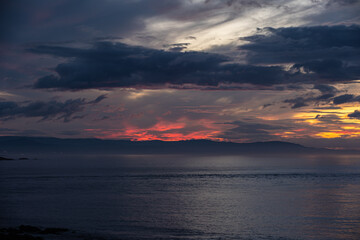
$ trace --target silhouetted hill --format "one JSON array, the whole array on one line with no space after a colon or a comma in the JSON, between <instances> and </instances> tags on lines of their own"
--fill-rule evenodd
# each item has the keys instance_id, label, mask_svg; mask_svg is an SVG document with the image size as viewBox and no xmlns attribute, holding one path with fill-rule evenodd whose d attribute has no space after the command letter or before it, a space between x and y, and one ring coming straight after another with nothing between
<instances>
[{"instance_id":1,"label":"silhouetted hill","mask_svg":"<svg viewBox=\"0 0 360 240\"><path fill-rule=\"evenodd\" d=\"M41 137L23 137L7 136L5 137L0 137L0 152L7 153L82 153L123 154L287 154L330 153L338 151L305 147L301 145L287 142L274 141L266 142L243 143L223 142L218 142L207 140L170 141L139 141L117 140L85 139L65 139Z\"/></svg>"}]
</instances>

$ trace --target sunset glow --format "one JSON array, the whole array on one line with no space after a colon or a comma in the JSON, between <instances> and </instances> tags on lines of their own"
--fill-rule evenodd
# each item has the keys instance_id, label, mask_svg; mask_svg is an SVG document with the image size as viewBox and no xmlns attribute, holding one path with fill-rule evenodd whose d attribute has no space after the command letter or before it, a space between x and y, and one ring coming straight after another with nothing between
<instances>
[{"instance_id":1,"label":"sunset glow","mask_svg":"<svg viewBox=\"0 0 360 240\"><path fill-rule=\"evenodd\" d=\"M2 0L0 6L0 209L0 240L69 239L124 239L154 240L181 239L193 240L204 239L308 239L329 240L360 239L360 0Z\"/></svg>"},{"instance_id":2,"label":"sunset glow","mask_svg":"<svg viewBox=\"0 0 360 240\"><path fill-rule=\"evenodd\" d=\"M357 16L358 1L306 1L292 0L286 3L279 1L224 1L212 0L151 2L141 1L106 1L102 3L75 3L71 7L67 1L50 4L45 1L26 8L21 5L8 5L8 13L18 12L19 19L15 21L9 14L9 28L4 27L0 45L1 54L0 73L1 88L0 95L0 136L48 136L64 138L82 138L125 139L135 141L159 140L170 141L201 139L235 142L284 141L318 147L359 149L360 107L359 42L360 26ZM80 10L94 8L104 11L100 14ZM115 15L116 9L128 9L120 13ZM66 8L75 10L63 15ZM16 34L9 29L17 29Z\"/></svg>"}]
</instances>

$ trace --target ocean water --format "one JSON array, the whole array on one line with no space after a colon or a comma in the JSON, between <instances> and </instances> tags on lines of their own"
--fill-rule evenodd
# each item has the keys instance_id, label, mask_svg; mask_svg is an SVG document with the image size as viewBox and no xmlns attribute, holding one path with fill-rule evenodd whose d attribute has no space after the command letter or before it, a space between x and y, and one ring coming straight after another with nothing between
<instances>
[{"instance_id":1,"label":"ocean water","mask_svg":"<svg viewBox=\"0 0 360 240\"><path fill-rule=\"evenodd\" d=\"M64 227L104 239L360 239L360 157L347 156L269 157L215 156L64 156L39 156L34 160L0 161L0 227L18 226L22 224L47 227Z\"/></svg>"}]
</instances>

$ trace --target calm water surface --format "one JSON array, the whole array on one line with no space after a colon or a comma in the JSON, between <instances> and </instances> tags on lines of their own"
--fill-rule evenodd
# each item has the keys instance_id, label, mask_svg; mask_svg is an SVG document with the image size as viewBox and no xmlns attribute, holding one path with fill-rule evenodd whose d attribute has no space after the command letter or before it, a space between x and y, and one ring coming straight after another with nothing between
<instances>
[{"instance_id":1,"label":"calm water surface","mask_svg":"<svg viewBox=\"0 0 360 240\"><path fill-rule=\"evenodd\" d=\"M360 239L360 158L347 156L338 157L274 158L263 158L232 156L203 156L199 157L179 156L40 156L38 160L8 161L0 161L0 226L17 226L21 224L49 227L62 227L99 235L107 239Z\"/></svg>"}]
</instances>

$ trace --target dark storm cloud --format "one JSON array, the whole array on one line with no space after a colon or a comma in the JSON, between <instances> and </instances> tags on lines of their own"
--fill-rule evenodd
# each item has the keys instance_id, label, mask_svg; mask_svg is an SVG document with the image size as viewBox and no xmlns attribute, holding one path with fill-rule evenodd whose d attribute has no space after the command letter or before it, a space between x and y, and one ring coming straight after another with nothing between
<instances>
[{"instance_id":1,"label":"dark storm cloud","mask_svg":"<svg viewBox=\"0 0 360 240\"><path fill-rule=\"evenodd\" d=\"M96 104L107 98L107 96L108 95L105 94L101 95L94 100L87 103L92 104Z\"/></svg>"},{"instance_id":2,"label":"dark storm cloud","mask_svg":"<svg viewBox=\"0 0 360 240\"><path fill-rule=\"evenodd\" d=\"M360 95L358 96L356 96L352 94L345 94L338 96L333 99L333 103L336 105L341 104L355 102L360 102Z\"/></svg>"},{"instance_id":3,"label":"dark storm cloud","mask_svg":"<svg viewBox=\"0 0 360 240\"><path fill-rule=\"evenodd\" d=\"M318 85L314 85L314 89L319 90L321 93L326 94L333 94L337 92L338 92L337 88L334 87L329 85L321 84L316 84Z\"/></svg>"},{"instance_id":4,"label":"dark storm cloud","mask_svg":"<svg viewBox=\"0 0 360 240\"><path fill-rule=\"evenodd\" d=\"M347 115L349 116L347 117L354 118L360 119L360 111L356 110L352 113Z\"/></svg>"},{"instance_id":5,"label":"dark storm cloud","mask_svg":"<svg viewBox=\"0 0 360 240\"><path fill-rule=\"evenodd\" d=\"M79 112L83 111L85 106L91 104L96 104L105 98L101 96L96 99L89 102L82 98L74 99L70 99L64 102L60 102L54 100L46 102L42 101L35 101L27 103L21 103L10 101L0 101L0 119L4 120L8 120L21 117L40 117L44 120L57 119L62 119L65 123L75 119L81 118L84 116L72 116Z\"/></svg>"},{"instance_id":6,"label":"dark storm cloud","mask_svg":"<svg viewBox=\"0 0 360 240\"><path fill-rule=\"evenodd\" d=\"M359 56L360 52L360 28L357 24L352 26L327 26L286 28L266 28L264 34L242 38L252 43L241 46L241 49L247 49L249 61L257 65L231 64L225 64L232 59L221 55L199 52L179 52L186 48L189 43L180 43L168 45L170 51L165 51L135 46L131 46L120 43L100 42L95 43L93 47L88 49L45 45L34 47L31 52L67 58L69 61L58 65L55 69L56 74L46 76L37 80L34 88L50 88L66 90L76 90L96 88L135 87L163 87L167 84L179 86L186 84L201 86L217 86L221 84L249 84L267 86L279 84L306 83L314 82L323 83L349 82L360 78ZM278 66L260 66L259 63L293 63L289 72ZM324 98L331 97L328 93Z\"/></svg>"},{"instance_id":7,"label":"dark storm cloud","mask_svg":"<svg viewBox=\"0 0 360 240\"><path fill-rule=\"evenodd\" d=\"M315 118L318 121L325 124L330 125L341 125L342 121L340 117L335 114L330 114L322 115L318 114Z\"/></svg>"},{"instance_id":8,"label":"dark storm cloud","mask_svg":"<svg viewBox=\"0 0 360 240\"><path fill-rule=\"evenodd\" d=\"M333 93L325 93L327 94L323 94L315 98L315 100L321 101L325 101L330 99L335 96L334 95Z\"/></svg>"},{"instance_id":9,"label":"dark storm cloud","mask_svg":"<svg viewBox=\"0 0 360 240\"><path fill-rule=\"evenodd\" d=\"M213 0L200 2L196 2L177 0L124 0L118 1L106 0L102 1L94 0L54 0L50 1L36 0L32 0L30 5L28 0L13 0L9 1L1 1L0 6L0 43L48 42L73 41L82 41L105 36L120 37L125 37L137 32L143 31L146 27L145 20L151 18L160 16L164 19L173 19L177 21L198 21L211 18L219 11L226 10L228 16L224 21L228 21L234 18L248 9L259 8L272 5L277 6L281 6L285 0L261 0L253 1L245 0L231 1Z\"/></svg>"},{"instance_id":10,"label":"dark storm cloud","mask_svg":"<svg viewBox=\"0 0 360 240\"><path fill-rule=\"evenodd\" d=\"M318 69L322 72L325 66L321 66L322 62L311 62L321 60L332 59L332 64L336 64L336 68L343 66L335 61L350 61L359 62L360 46L360 25L347 26L339 25L336 26L322 26L300 27L276 28L266 28L260 29L258 34L246 37L240 38L242 40L249 41L250 43L240 46L239 49L248 51L248 60L252 63L295 63L310 62L304 65Z\"/></svg>"},{"instance_id":11,"label":"dark storm cloud","mask_svg":"<svg viewBox=\"0 0 360 240\"><path fill-rule=\"evenodd\" d=\"M338 81L355 80L360 77L360 67L356 66L346 66L342 61L333 59L326 59L324 60L318 60L301 63L294 64L292 67L293 70L300 71L304 71L305 73L313 75L314 78L317 78L322 80L331 82L332 81Z\"/></svg>"},{"instance_id":12,"label":"dark storm cloud","mask_svg":"<svg viewBox=\"0 0 360 240\"><path fill-rule=\"evenodd\" d=\"M290 99L287 99L282 102L287 103L289 103L292 109L300 108L303 107L308 106L311 104L317 104L321 102L329 102L333 100L335 96L339 91L338 89L332 86L324 84L316 84L318 85L314 85L313 89L320 91L321 95L315 95L312 93L308 93L303 96L298 97Z\"/></svg>"},{"instance_id":13,"label":"dark storm cloud","mask_svg":"<svg viewBox=\"0 0 360 240\"><path fill-rule=\"evenodd\" d=\"M116 36L124 36L143 29L145 26L143 20L148 17L159 15L179 9L182 5L182 1L174 0L151 1L145 0L130 1L132 0L114 1L80 0L76 1L68 0L54 0L50 1L36 0L32 0L30 5L27 0L11 0L1 4L0 27L0 42L12 42L57 41L72 41L87 40L92 37L104 36L116 34Z\"/></svg>"},{"instance_id":14,"label":"dark storm cloud","mask_svg":"<svg viewBox=\"0 0 360 240\"><path fill-rule=\"evenodd\" d=\"M247 51L247 58L250 63L265 64L291 64L290 71L304 82L316 81L314 88L318 90L322 93L319 97L311 94L283 101L290 104L292 108L298 108L321 102L328 102L333 101L334 105L350 102L355 102L359 101L357 97L347 94L335 97L338 92L335 88L323 83L329 83L348 82L360 79L360 25L347 26L340 25L336 26L291 27L287 28L269 28L259 29L259 34L240 39L251 42L238 48Z\"/></svg>"},{"instance_id":15,"label":"dark storm cloud","mask_svg":"<svg viewBox=\"0 0 360 240\"><path fill-rule=\"evenodd\" d=\"M130 87L134 86L157 87L169 84L178 85L189 84L215 87L221 84L238 84L247 83L264 86L313 81L331 82L348 81L359 78L360 71L356 64L347 64L358 61L359 51L358 37L359 25L349 26L282 28L264 28L260 34L243 38L251 43L242 46L248 53L248 60L252 65L222 65L227 61L233 60L222 56L200 53L179 53L189 48L188 43L176 43L168 46L168 52L127 46L121 44L105 47L98 44L92 49L81 49L50 46L35 47L32 51L68 58L69 62L59 64L55 69L55 74L38 79L35 88L48 88L74 90L97 88ZM249 9L267 7L281 7L287 2L283 0L259 0L255 1L243 0L189 2L177 0L153 1L141 0L109 1L83 0L77 1L63 0L45 1L35 0L29 5L23 0L13 0L4 5L1 26L1 40L17 44L33 42L86 41L90 39L116 40L133 35L145 29L145 20L154 17L187 22L211 19L225 9L227 14L223 21L230 21ZM38 76L42 73L20 75L17 71L2 78L3 85L15 82L12 78L24 79L31 75ZM288 63L289 61L295 63L290 73L277 66L259 66L259 63ZM328 1L343 5L352 4L352 1ZM213 24L221 24L221 21L202 26L206 28ZM196 40L194 36L188 36L187 40ZM290 61L293 57L297 61Z\"/></svg>"},{"instance_id":16,"label":"dark storm cloud","mask_svg":"<svg viewBox=\"0 0 360 240\"><path fill-rule=\"evenodd\" d=\"M321 102L326 102L328 103L332 101L333 105L338 105L347 103L360 102L360 96L356 96L352 94L346 94L340 95L335 97L335 93L326 93L315 97L310 94L307 95L309 96L303 96L291 99L287 99L282 102L286 103L290 103L292 109L300 108L305 106L309 106L311 104L315 104L315 105Z\"/></svg>"},{"instance_id":17,"label":"dark storm cloud","mask_svg":"<svg viewBox=\"0 0 360 240\"><path fill-rule=\"evenodd\" d=\"M290 104L292 109L300 108L306 106L308 106L308 102L310 102L310 99L309 98L297 97L298 98L291 99L287 99L282 102L287 103L289 103Z\"/></svg>"},{"instance_id":18,"label":"dark storm cloud","mask_svg":"<svg viewBox=\"0 0 360 240\"><path fill-rule=\"evenodd\" d=\"M167 84L179 85L190 84L201 86L217 86L222 83L227 84L236 84L249 83L249 84L270 86L276 84L287 82L290 77L295 77L299 74L292 75L285 71L280 67L276 66L258 66L234 64L225 64L230 58L221 55L199 52L172 52L127 45L121 43L97 42L93 48L87 49L73 48L50 46L39 46L29 50L34 53L43 54L68 58L70 61L58 65L54 70L56 74L46 76L37 80L34 86L36 88L51 88L65 90L78 90L96 88L137 87L163 87Z\"/></svg>"}]
</instances>

